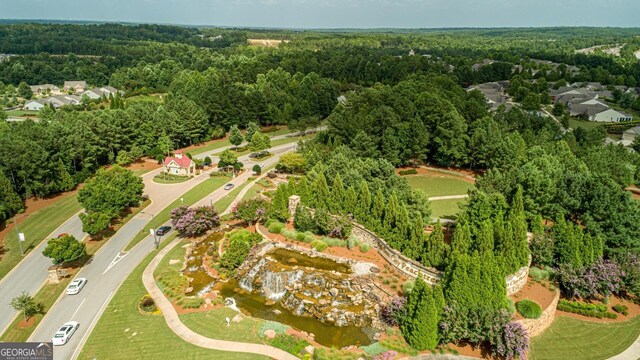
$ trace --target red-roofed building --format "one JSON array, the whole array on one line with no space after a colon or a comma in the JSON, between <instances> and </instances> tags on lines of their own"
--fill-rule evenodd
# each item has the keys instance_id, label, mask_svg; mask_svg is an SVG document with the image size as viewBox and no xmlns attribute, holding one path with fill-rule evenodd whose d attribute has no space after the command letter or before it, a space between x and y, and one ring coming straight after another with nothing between
<instances>
[{"instance_id":1,"label":"red-roofed building","mask_svg":"<svg viewBox=\"0 0 640 360\"><path fill-rule=\"evenodd\" d=\"M176 151L174 156L170 156L165 158L164 163L165 171L169 174L186 176L195 175L196 164L190 158L183 154L179 151Z\"/></svg>"}]
</instances>

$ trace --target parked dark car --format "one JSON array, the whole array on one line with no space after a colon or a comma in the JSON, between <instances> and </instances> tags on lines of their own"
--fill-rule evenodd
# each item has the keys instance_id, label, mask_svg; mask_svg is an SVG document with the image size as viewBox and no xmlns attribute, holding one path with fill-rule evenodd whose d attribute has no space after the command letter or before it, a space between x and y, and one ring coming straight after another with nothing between
<instances>
[{"instance_id":1,"label":"parked dark car","mask_svg":"<svg viewBox=\"0 0 640 360\"><path fill-rule=\"evenodd\" d=\"M156 235L161 236L162 236L169 232L172 228L169 226L160 226L156 231Z\"/></svg>"}]
</instances>

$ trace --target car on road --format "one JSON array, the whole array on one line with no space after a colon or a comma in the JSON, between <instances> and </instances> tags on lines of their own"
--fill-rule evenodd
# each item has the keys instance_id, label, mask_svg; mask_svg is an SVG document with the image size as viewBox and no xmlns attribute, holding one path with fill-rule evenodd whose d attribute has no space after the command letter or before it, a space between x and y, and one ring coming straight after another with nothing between
<instances>
[{"instance_id":1,"label":"car on road","mask_svg":"<svg viewBox=\"0 0 640 360\"><path fill-rule=\"evenodd\" d=\"M258 166L259 164L260 168L264 168L264 163L259 163Z\"/></svg>"},{"instance_id":2,"label":"car on road","mask_svg":"<svg viewBox=\"0 0 640 360\"><path fill-rule=\"evenodd\" d=\"M65 345L76 331L79 327L79 323L74 321L69 321L64 324L55 334L52 340L53 345L56 346Z\"/></svg>"},{"instance_id":3,"label":"car on road","mask_svg":"<svg viewBox=\"0 0 640 360\"><path fill-rule=\"evenodd\" d=\"M224 190L230 190L234 188L234 184L229 183L224 186Z\"/></svg>"},{"instance_id":4,"label":"car on road","mask_svg":"<svg viewBox=\"0 0 640 360\"><path fill-rule=\"evenodd\" d=\"M160 226L156 231L156 235L161 236L165 235L166 234L173 229L169 226Z\"/></svg>"},{"instance_id":5,"label":"car on road","mask_svg":"<svg viewBox=\"0 0 640 360\"><path fill-rule=\"evenodd\" d=\"M87 278L78 278L74 280L67 286L66 293L70 295L74 295L79 293L81 289L85 286L87 282Z\"/></svg>"},{"instance_id":6,"label":"car on road","mask_svg":"<svg viewBox=\"0 0 640 360\"><path fill-rule=\"evenodd\" d=\"M60 238L70 235L67 233L62 233L58 235L58 238Z\"/></svg>"}]
</instances>

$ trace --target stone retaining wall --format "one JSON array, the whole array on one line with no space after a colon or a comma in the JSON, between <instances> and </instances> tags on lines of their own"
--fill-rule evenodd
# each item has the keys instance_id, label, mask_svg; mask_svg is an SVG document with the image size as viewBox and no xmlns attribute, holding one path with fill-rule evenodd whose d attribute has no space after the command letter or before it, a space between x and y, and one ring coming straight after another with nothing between
<instances>
[{"instance_id":1,"label":"stone retaining wall","mask_svg":"<svg viewBox=\"0 0 640 360\"><path fill-rule=\"evenodd\" d=\"M353 224L352 233L357 239L372 246L393 266L401 273L411 278L417 278L419 274L428 284L435 285L442 279L442 273L434 268L428 268L417 262L404 256L398 251L392 248L381 238L361 225L354 222ZM515 273L506 277L507 287L507 295L513 294L519 291L526 283L529 271L529 266L524 266Z\"/></svg>"},{"instance_id":2,"label":"stone retaining wall","mask_svg":"<svg viewBox=\"0 0 640 360\"><path fill-rule=\"evenodd\" d=\"M442 277L441 273L435 269L426 267L404 256L398 251L392 248L383 240L376 235L365 228L361 225L353 223L352 234L359 240L370 245L374 248L393 266L401 273L411 278L417 278L419 274L429 284L434 285L438 283Z\"/></svg>"},{"instance_id":3,"label":"stone retaining wall","mask_svg":"<svg viewBox=\"0 0 640 360\"><path fill-rule=\"evenodd\" d=\"M560 293L557 289L556 294L553 300L549 306L543 311L541 316L537 319L523 319L517 320L527 331L530 337L533 337L539 335L551 325L555 318L556 309L558 301L559 301Z\"/></svg>"}]
</instances>

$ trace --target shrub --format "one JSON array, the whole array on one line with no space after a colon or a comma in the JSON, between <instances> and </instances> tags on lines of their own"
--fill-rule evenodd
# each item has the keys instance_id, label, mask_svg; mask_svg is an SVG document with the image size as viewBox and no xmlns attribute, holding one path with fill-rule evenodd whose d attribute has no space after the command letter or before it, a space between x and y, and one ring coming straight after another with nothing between
<instances>
[{"instance_id":1,"label":"shrub","mask_svg":"<svg viewBox=\"0 0 640 360\"><path fill-rule=\"evenodd\" d=\"M415 282L410 280L408 280L402 285L402 289L404 294L409 294L413 289L415 285Z\"/></svg>"},{"instance_id":2,"label":"shrub","mask_svg":"<svg viewBox=\"0 0 640 360\"><path fill-rule=\"evenodd\" d=\"M268 225L268 230L270 233L279 234L281 233L285 225L277 221L273 221L272 223Z\"/></svg>"},{"instance_id":3,"label":"shrub","mask_svg":"<svg viewBox=\"0 0 640 360\"><path fill-rule=\"evenodd\" d=\"M617 305L615 305L612 307L615 312L620 313L626 316L628 315L628 306L619 304Z\"/></svg>"},{"instance_id":4,"label":"shrub","mask_svg":"<svg viewBox=\"0 0 640 360\"><path fill-rule=\"evenodd\" d=\"M507 298L507 310L508 310L510 314L514 314L516 312L516 308L514 300L510 298Z\"/></svg>"},{"instance_id":5,"label":"shrub","mask_svg":"<svg viewBox=\"0 0 640 360\"><path fill-rule=\"evenodd\" d=\"M529 276L535 281L540 282L542 281L549 280L550 276L549 272L545 270L535 267L531 267L529 271Z\"/></svg>"},{"instance_id":6,"label":"shrub","mask_svg":"<svg viewBox=\"0 0 640 360\"><path fill-rule=\"evenodd\" d=\"M297 241L304 241L306 237L306 234L301 232L297 232L295 237Z\"/></svg>"},{"instance_id":7,"label":"shrub","mask_svg":"<svg viewBox=\"0 0 640 360\"><path fill-rule=\"evenodd\" d=\"M612 313L607 311L607 307L605 305L597 304L591 304L583 303L576 301L570 301L562 299L558 302L557 310L563 311L577 314L590 317L595 317L600 319L605 318L616 319L618 314Z\"/></svg>"},{"instance_id":8,"label":"shrub","mask_svg":"<svg viewBox=\"0 0 640 360\"><path fill-rule=\"evenodd\" d=\"M399 175L413 175L418 173L416 169L409 169L407 170L403 170L399 171Z\"/></svg>"},{"instance_id":9,"label":"shrub","mask_svg":"<svg viewBox=\"0 0 640 360\"><path fill-rule=\"evenodd\" d=\"M272 224L275 222L278 222L278 220L270 218L266 220L264 224L267 228Z\"/></svg>"},{"instance_id":10,"label":"shrub","mask_svg":"<svg viewBox=\"0 0 640 360\"><path fill-rule=\"evenodd\" d=\"M361 349L365 351L366 354L372 357L383 353L389 350L385 347L379 342L375 342L367 346L362 346Z\"/></svg>"},{"instance_id":11,"label":"shrub","mask_svg":"<svg viewBox=\"0 0 640 360\"><path fill-rule=\"evenodd\" d=\"M536 319L540 317L542 313L542 309L541 309L540 305L533 301L525 299L517 302L516 307L517 311L524 317L528 319Z\"/></svg>"},{"instance_id":12,"label":"shrub","mask_svg":"<svg viewBox=\"0 0 640 360\"><path fill-rule=\"evenodd\" d=\"M274 330L276 334L284 334L289 327L289 326L283 324L278 322L270 321L266 321L261 324L259 332L259 336L263 336L264 332L268 330Z\"/></svg>"},{"instance_id":13,"label":"shrub","mask_svg":"<svg viewBox=\"0 0 640 360\"><path fill-rule=\"evenodd\" d=\"M372 247L368 244L364 243L362 244L360 244L359 248L361 252L365 253L369 251L371 248Z\"/></svg>"},{"instance_id":14,"label":"shrub","mask_svg":"<svg viewBox=\"0 0 640 360\"><path fill-rule=\"evenodd\" d=\"M311 242L311 245L316 251L321 252L327 248L328 246L324 241L315 239L317 240L315 240Z\"/></svg>"},{"instance_id":15,"label":"shrub","mask_svg":"<svg viewBox=\"0 0 640 360\"><path fill-rule=\"evenodd\" d=\"M216 209L212 206L203 206L195 208L190 208L186 206L181 206L172 210L171 215L172 223L174 227L180 234L192 237L204 234L207 231L215 228L220 225L220 217L219 217Z\"/></svg>"},{"instance_id":16,"label":"shrub","mask_svg":"<svg viewBox=\"0 0 640 360\"><path fill-rule=\"evenodd\" d=\"M153 299L147 294L142 297L139 302L139 309L144 312L148 313L152 313L156 311L157 307Z\"/></svg>"},{"instance_id":17,"label":"shrub","mask_svg":"<svg viewBox=\"0 0 640 360\"><path fill-rule=\"evenodd\" d=\"M279 334L274 338L269 340L268 343L272 346L276 347L296 356L300 354L305 347L311 345L308 341L293 336L288 334Z\"/></svg>"},{"instance_id":18,"label":"shrub","mask_svg":"<svg viewBox=\"0 0 640 360\"><path fill-rule=\"evenodd\" d=\"M186 297L178 301L179 305L186 309L195 309L199 308L203 303L204 305L204 301L202 298L196 297Z\"/></svg>"}]
</instances>

